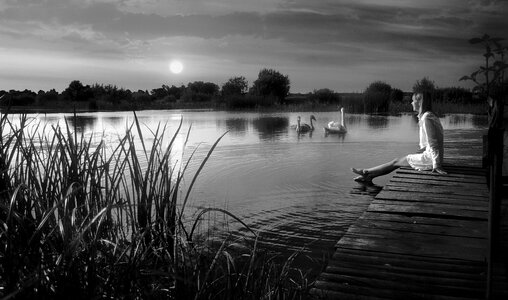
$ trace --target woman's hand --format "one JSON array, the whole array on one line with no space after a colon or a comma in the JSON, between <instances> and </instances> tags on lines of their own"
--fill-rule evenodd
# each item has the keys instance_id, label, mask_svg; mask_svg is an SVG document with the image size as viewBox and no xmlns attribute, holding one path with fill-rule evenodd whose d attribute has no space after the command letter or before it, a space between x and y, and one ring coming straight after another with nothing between
<instances>
[{"instance_id":1,"label":"woman's hand","mask_svg":"<svg viewBox=\"0 0 508 300\"><path fill-rule=\"evenodd\" d=\"M443 174L447 174L447 173L444 169L440 167L435 167L437 168L433 168L432 172L435 173Z\"/></svg>"}]
</instances>

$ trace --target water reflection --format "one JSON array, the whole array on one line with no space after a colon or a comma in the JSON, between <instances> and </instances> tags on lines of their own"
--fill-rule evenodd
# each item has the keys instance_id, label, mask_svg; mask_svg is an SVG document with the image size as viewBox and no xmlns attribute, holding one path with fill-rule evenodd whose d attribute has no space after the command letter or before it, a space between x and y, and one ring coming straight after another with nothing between
<instances>
[{"instance_id":1,"label":"water reflection","mask_svg":"<svg viewBox=\"0 0 508 300\"><path fill-rule=\"evenodd\" d=\"M49 116L45 114L44 116L39 116L40 120L44 123L51 124L57 124L61 118L57 115L49 115Z\"/></svg>"},{"instance_id":2,"label":"water reflection","mask_svg":"<svg viewBox=\"0 0 508 300\"><path fill-rule=\"evenodd\" d=\"M488 125L488 118L484 115L472 115L472 124L476 127L487 127Z\"/></svg>"},{"instance_id":3,"label":"water reflection","mask_svg":"<svg viewBox=\"0 0 508 300\"><path fill-rule=\"evenodd\" d=\"M387 128L389 124L390 118L386 116L374 115L370 115L368 116L367 117L367 125L371 128L375 129L380 128Z\"/></svg>"},{"instance_id":4,"label":"water reflection","mask_svg":"<svg viewBox=\"0 0 508 300\"><path fill-rule=\"evenodd\" d=\"M245 135L247 130L248 125L248 121L244 118L229 118L225 120L226 129L227 128L231 133L236 134Z\"/></svg>"},{"instance_id":5,"label":"water reflection","mask_svg":"<svg viewBox=\"0 0 508 300\"><path fill-rule=\"evenodd\" d=\"M345 138L347 134L347 132L343 133L338 133L325 131L324 134L325 137L331 136L332 138L336 138L338 140L342 142L344 142Z\"/></svg>"},{"instance_id":6,"label":"water reflection","mask_svg":"<svg viewBox=\"0 0 508 300\"><path fill-rule=\"evenodd\" d=\"M363 115L345 115L344 121L346 126L348 127L352 125L360 124L364 122L364 118ZM338 121L336 120L334 119L334 121Z\"/></svg>"},{"instance_id":7,"label":"water reflection","mask_svg":"<svg viewBox=\"0 0 508 300\"><path fill-rule=\"evenodd\" d=\"M468 122L468 119L466 115L449 115L445 117L449 123L453 125L457 125L466 123L467 120Z\"/></svg>"},{"instance_id":8,"label":"water reflection","mask_svg":"<svg viewBox=\"0 0 508 300\"><path fill-rule=\"evenodd\" d=\"M289 117L274 117L268 116L270 117L261 117L257 118L252 121L253 127L257 132L262 140L274 139L274 137L288 133L289 121Z\"/></svg>"},{"instance_id":9,"label":"water reflection","mask_svg":"<svg viewBox=\"0 0 508 300\"><path fill-rule=\"evenodd\" d=\"M466 129L472 126L477 127L484 127L488 126L488 120L486 116L482 115L458 114L451 114L443 117L442 120L443 126L450 128L454 128L459 129L459 128Z\"/></svg>"},{"instance_id":10,"label":"water reflection","mask_svg":"<svg viewBox=\"0 0 508 300\"><path fill-rule=\"evenodd\" d=\"M96 116L83 116L78 115L76 116L67 117L66 119L70 126L78 133L85 133L91 131L95 129L95 124L98 120Z\"/></svg>"},{"instance_id":11,"label":"water reflection","mask_svg":"<svg viewBox=\"0 0 508 300\"><path fill-rule=\"evenodd\" d=\"M125 117L115 116L106 116L104 117L103 118L103 123L109 126L116 127L116 128L120 128L130 125L126 123L126 121Z\"/></svg>"}]
</instances>

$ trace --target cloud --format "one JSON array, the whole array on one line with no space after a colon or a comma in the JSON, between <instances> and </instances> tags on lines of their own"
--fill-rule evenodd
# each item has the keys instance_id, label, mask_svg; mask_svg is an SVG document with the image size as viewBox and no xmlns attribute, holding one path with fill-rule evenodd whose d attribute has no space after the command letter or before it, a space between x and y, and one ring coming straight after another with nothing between
<instances>
[{"instance_id":1,"label":"cloud","mask_svg":"<svg viewBox=\"0 0 508 300\"><path fill-rule=\"evenodd\" d=\"M2 46L14 52L18 49L49 50L71 53L77 59L148 61L154 65L172 55L184 56L201 62L202 67L196 66L196 74L209 77L214 72L205 68L216 68L215 73L225 74L231 70L243 70L248 73L261 66L275 66L289 70L323 67L358 69L368 66L379 69L388 69L393 65L428 64L435 61L460 64L482 51L466 42L469 38L486 34L504 37L508 22L505 17L508 1L474 1L452 0L444 2L439 0L417 1L387 0L333 0L310 1L304 0L280 1L196 0L192 1L174 0L115 0L59 1L55 0L29 1L0 0L0 37L3 41Z\"/></svg>"},{"instance_id":2,"label":"cloud","mask_svg":"<svg viewBox=\"0 0 508 300\"><path fill-rule=\"evenodd\" d=\"M298 45L305 44L325 43L329 41L363 44L385 47L389 44L405 44L406 40L426 48L440 45L445 37L454 40L468 38L477 30L493 30L494 25L499 26L501 14L493 20L490 13L496 0L482 7L485 13L478 12L478 6L474 6L475 12L458 5L456 1L450 1L453 5L427 6L417 5L413 7L382 5L374 5L370 3L346 1L291 1L279 5L280 9L265 13L253 12L235 12L219 15L206 14L166 15L125 11L122 7L135 7L136 1L90 1L86 4L76 2L64 5L56 1L50 1L44 5L36 5L12 7L5 10L0 14L3 20L27 21L60 26L88 27L96 32L98 38L104 37L119 42L126 38L144 40L180 36L216 39L234 35L279 39ZM163 5L158 1L151 1L152 6ZM455 51L459 49L449 47L442 50ZM489 19L484 15L489 11ZM197 1L203 6L205 2ZM388 4L399 1L389 1Z\"/></svg>"}]
</instances>

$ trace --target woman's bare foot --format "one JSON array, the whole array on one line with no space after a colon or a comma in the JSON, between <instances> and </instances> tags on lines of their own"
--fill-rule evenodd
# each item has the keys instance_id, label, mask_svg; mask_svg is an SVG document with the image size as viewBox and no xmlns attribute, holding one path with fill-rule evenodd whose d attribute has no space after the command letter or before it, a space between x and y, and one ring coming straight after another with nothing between
<instances>
[{"instance_id":1,"label":"woman's bare foot","mask_svg":"<svg viewBox=\"0 0 508 300\"><path fill-rule=\"evenodd\" d=\"M362 175L363 176L365 171L362 169L351 168L351 170L354 174L355 173L359 175Z\"/></svg>"},{"instance_id":2,"label":"woman's bare foot","mask_svg":"<svg viewBox=\"0 0 508 300\"><path fill-rule=\"evenodd\" d=\"M364 183L372 183L372 178L368 172L367 170L361 169L351 168L351 171L356 174L361 175L359 176L354 178L354 181Z\"/></svg>"}]
</instances>

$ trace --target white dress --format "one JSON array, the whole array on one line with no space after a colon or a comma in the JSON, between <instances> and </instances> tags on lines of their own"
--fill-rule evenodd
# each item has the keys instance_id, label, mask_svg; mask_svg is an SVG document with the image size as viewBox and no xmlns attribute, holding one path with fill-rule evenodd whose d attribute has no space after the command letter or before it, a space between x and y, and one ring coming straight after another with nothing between
<instances>
[{"instance_id":1,"label":"white dress","mask_svg":"<svg viewBox=\"0 0 508 300\"><path fill-rule=\"evenodd\" d=\"M419 120L419 124L420 148L425 148L424 153L412 154L407 155L407 160L411 167L417 170L431 170L434 168L441 167L444 153L443 142L444 138L443 129L438 117L431 112L425 112Z\"/></svg>"}]
</instances>

